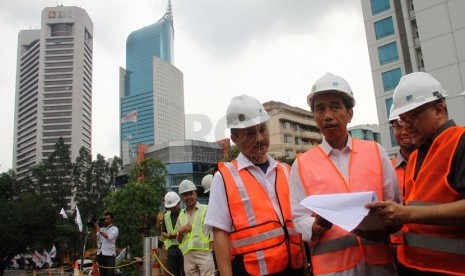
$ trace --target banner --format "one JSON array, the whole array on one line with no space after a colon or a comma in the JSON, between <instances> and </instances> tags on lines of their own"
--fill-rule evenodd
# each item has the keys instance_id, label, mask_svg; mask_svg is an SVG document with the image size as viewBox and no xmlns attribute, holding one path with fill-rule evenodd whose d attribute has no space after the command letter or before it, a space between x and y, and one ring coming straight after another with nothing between
<instances>
[{"instance_id":1,"label":"banner","mask_svg":"<svg viewBox=\"0 0 465 276\"><path fill-rule=\"evenodd\" d=\"M124 118L121 119L121 123L136 122L137 122L137 111L133 111L129 113L122 117Z\"/></svg>"},{"instance_id":2,"label":"banner","mask_svg":"<svg viewBox=\"0 0 465 276\"><path fill-rule=\"evenodd\" d=\"M32 260L36 265L37 267L41 268L45 262L45 260L43 256L39 253L36 250L33 255Z\"/></svg>"}]
</instances>

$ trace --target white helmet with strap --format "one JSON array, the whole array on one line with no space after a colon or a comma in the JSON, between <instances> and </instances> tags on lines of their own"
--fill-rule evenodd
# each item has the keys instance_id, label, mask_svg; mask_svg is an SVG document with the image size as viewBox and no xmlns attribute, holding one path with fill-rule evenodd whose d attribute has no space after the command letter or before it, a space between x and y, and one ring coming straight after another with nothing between
<instances>
[{"instance_id":1,"label":"white helmet with strap","mask_svg":"<svg viewBox=\"0 0 465 276\"><path fill-rule=\"evenodd\" d=\"M166 208L171 208L175 206L180 202L180 198L178 194L172 190L165 195L164 200L165 201L164 204Z\"/></svg>"},{"instance_id":2,"label":"white helmet with strap","mask_svg":"<svg viewBox=\"0 0 465 276\"><path fill-rule=\"evenodd\" d=\"M210 191L211 187L212 179L213 179L213 175L211 174L207 174L202 178L201 185L202 185L204 189L204 193L206 193Z\"/></svg>"},{"instance_id":3,"label":"white helmet with strap","mask_svg":"<svg viewBox=\"0 0 465 276\"><path fill-rule=\"evenodd\" d=\"M232 99L227 109L226 113L227 127L230 128L236 128L241 129L260 124L269 120L269 116L261 103L255 98L245 95L240 95Z\"/></svg>"},{"instance_id":4,"label":"white helmet with strap","mask_svg":"<svg viewBox=\"0 0 465 276\"><path fill-rule=\"evenodd\" d=\"M196 186L195 185L192 181L186 179L181 182L179 186L179 194L184 194L184 193L197 190Z\"/></svg>"},{"instance_id":5,"label":"white helmet with strap","mask_svg":"<svg viewBox=\"0 0 465 276\"><path fill-rule=\"evenodd\" d=\"M326 92L336 92L342 94L348 101L351 107L355 106L355 99L351 88L348 82L343 78L339 76L335 75L331 73L327 73L317 80L312 87L311 91L307 97L307 101L311 109L313 109L313 100L316 95Z\"/></svg>"},{"instance_id":6,"label":"white helmet with strap","mask_svg":"<svg viewBox=\"0 0 465 276\"><path fill-rule=\"evenodd\" d=\"M398 116L419 107L420 106L433 101L439 100L443 100L448 96L447 92L437 80L429 74L424 72L413 72L402 77L393 94L393 109L390 116Z\"/></svg>"}]
</instances>

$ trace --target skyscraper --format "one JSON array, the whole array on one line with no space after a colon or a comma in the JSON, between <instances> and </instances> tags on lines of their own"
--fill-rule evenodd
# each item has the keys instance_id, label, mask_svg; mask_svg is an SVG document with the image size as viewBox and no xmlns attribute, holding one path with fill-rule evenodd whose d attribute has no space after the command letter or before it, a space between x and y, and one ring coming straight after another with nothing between
<instances>
[{"instance_id":1,"label":"skyscraper","mask_svg":"<svg viewBox=\"0 0 465 276\"><path fill-rule=\"evenodd\" d=\"M18 39L14 141L13 156L13 167L19 179L26 176L31 166L47 159L59 138L63 137L66 144L70 146L72 161L77 157L82 146L91 151L92 85L93 35L93 23L85 10L78 7L69 7L59 6L57 7L45 8L42 12L40 29L19 31Z\"/></svg>"},{"instance_id":2,"label":"skyscraper","mask_svg":"<svg viewBox=\"0 0 465 276\"><path fill-rule=\"evenodd\" d=\"M120 68L120 113L122 120L120 124L121 154L124 164L128 164L128 157L134 157L137 143L152 145L174 140L185 140L185 134L183 78L182 72L173 65L173 46L174 34L173 19L170 1L163 17L153 24L132 32L128 37L126 44L126 69ZM133 113L129 121L127 115Z\"/></svg>"},{"instance_id":3,"label":"skyscraper","mask_svg":"<svg viewBox=\"0 0 465 276\"><path fill-rule=\"evenodd\" d=\"M465 86L465 18L462 14L465 10L465 1L459 0L437 0L433 1L415 0L361 0L373 79L382 143L389 153L395 153L396 142L388 125L388 115L392 101L392 95L402 75L417 71L428 72L440 81L449 94L447 100L449 116L461 125L465 124L463 113L465 109L465 99L463 93Z\"/></svg>"}]
</instances>

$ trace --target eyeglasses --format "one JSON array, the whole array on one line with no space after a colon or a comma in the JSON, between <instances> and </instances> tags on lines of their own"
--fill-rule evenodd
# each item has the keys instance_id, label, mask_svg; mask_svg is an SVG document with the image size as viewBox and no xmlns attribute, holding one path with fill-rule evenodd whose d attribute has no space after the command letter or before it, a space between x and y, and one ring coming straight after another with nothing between
<instances>
[{"instance_id":1,"label":"eyeglasses","mask_svg":"<svg viewBox=\"0 0 465 276\"><path fill-rule=\"evenodd\" d=\"M423 105L411 111L404 114L399 115L400 119L399 121L402 121L404 125L406 123L411 123L422 113L426 110L433 106L434 106L439 103L437 101L433 101L428 104Z\"/></svg>"},{"instance_id":2,"label":"eyeglasses","mask_svg":"<svg viewBox=\"0 0 465 276\"><path fill-rule=\"evenodd\" d=\"M399 119L395 119L397 120L393 120L389 122L389 123L391 127L391 128L396 129L402 129L402 128L407 125L406 124L403 120Z\"/></svg>"}]
</instances>

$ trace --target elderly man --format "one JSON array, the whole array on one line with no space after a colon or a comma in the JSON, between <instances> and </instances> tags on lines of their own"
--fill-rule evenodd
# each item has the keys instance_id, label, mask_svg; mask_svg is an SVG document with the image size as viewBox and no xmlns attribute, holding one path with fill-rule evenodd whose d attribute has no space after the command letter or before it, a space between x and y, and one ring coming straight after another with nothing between
<instances>
[{"instance_id":1,"label":"elderly man","mask_svg":"<svg viewBox=\"0 0 465 276\"><path fill-rule=\"evenodd\" d=\"M226 111L227 124L231 131L231 138L241 152L233 162L220 163L213 179L209 204L213 207L208 209L205 223L213 229L215 250L215 254L221 276L238 275L303 275L303 260L300 250L300 238L294 229L291 219L288 179L289 167L274 160L267 154L269 145L269 134L266 122L270 118L261 103L253 97L242 95L232 99Z\"/></svg>"},{"instance_id":2,"label":"elderly man","mask_svg":"<svg viewBox=\"0 0 465 276\"><path fill-rule=\"evenodd\" d=\"M405 206L392 202L380 202L366 205L388 223L402 224L403 241L398 248L398 256L400 263L409 268L409 275L465 275L465 201L465 129L449 119L445 99L448 93L437 80L427 73L415 72L402 77L394 93L393 103L394 107L393 111L394 115L398 115L407 128L414 143L419 145L418 150L411 154L406 171L406 183Z\"/></svg>"},{"instance_id":3,"label":"elderly man","mask_svg":"<svg viewBox=\"0 0 465 276\"><path fill-rule=\"evenodd\" d=\"M368 141L352 139L347 132L347 125L352 119L355 102L351 87L344 78L328 73L315 82L307 99L318 127L324 136L321 144L298 156L293 165L290 180L292 213L296 229L302 233L302 239L309 242L314 275L396 275L389 239L388 230L356 232L365 238L360 237L328 222L323 218L300 205L301 200L310 195L360 192L365 191L374 191L379 199L391 200L400 202L399 192L396 175L386 152L381 146L374 141Z\"/></svg>"}]
</instances>

